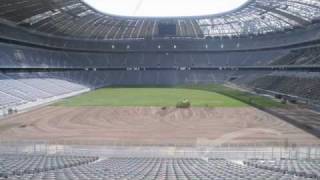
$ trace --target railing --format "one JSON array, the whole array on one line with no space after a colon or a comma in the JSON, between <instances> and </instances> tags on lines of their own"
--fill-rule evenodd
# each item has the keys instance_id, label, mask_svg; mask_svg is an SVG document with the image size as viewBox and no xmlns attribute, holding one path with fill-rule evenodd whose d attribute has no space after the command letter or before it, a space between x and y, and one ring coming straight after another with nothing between
<instances>
[{"instance_id":1,"label":"railing","mask_svg":"<svg viewBox=\"0 0 320 180\"><path fill-rule=\"evenodd\" d=\"M316 145L292 145L275 143L273 144L235 144L213 145L176 146L170 145L130 145L119 143L110 144L110 143L103 144L103 141L99 144L87 142L74 142L62 141L54 143L55 142L41 141L8 141L2 140L0 143L0 153L19 154L38 154L79 155L87 155L109 157L159 157L182 158L188 158L192 157L203 158L220 158L232 160L263 159L310 159L308 160L316 159L320 159L320 144Z\"/></svg>"}]
</instances>

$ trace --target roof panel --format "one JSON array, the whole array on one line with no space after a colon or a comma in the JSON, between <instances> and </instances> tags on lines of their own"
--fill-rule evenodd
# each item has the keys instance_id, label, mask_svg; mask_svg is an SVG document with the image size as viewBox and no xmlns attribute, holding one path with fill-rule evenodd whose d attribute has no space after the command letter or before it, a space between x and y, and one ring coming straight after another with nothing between
<instances>
[{"instance_id":1,"label":"roof panel","mask_svg":"<svg viewBox=\"0 0 320 180\"><path fill-rule=\"evenodd\" d=\"M235 36L255 34L265 34L271 32L276 32L299 27L305 27L316 19L320 19L320 1L316 0L252 0L242 7L230 12L221 14L206 16L167 18L146 18L126 17L112 16L101 13L88 6L80 0L0 0L0 19L4 19L19 26L21 26L44 33L77 38L108 39L125 39L144 38L156 35L157 29L157 23L164 21L169 21L177 24L178 28L177 36L184 37L192 37L196 38L208 36Z\"/></svg>"}]
</instances>

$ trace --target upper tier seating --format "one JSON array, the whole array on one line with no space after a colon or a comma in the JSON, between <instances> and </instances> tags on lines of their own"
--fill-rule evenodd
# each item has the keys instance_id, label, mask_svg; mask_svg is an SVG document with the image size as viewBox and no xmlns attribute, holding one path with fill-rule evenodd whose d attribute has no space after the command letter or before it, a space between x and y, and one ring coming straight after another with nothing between
<instances>
[{"instance_id":1,"label":"upper tier seating","mask_svg":"<svg viewBox=\"0 0 320 180\"><path fill-rule=\"evenodd\" d=\"M177 66L190 67L227 66L262 66L270 64L275 59L284 56L289 52L280 50L261 52L229 52L207 53L194 53L190 52L182 53L168 53L164 52L148 53L139 52L133 53L89 53L79 52L57 51L10 45L0 43L0 67L40 67L47 68L45 67L55 68L72 68L79 67L83 68L88 67L148 67L173 67Z\"/></svg>"}]
</instances>

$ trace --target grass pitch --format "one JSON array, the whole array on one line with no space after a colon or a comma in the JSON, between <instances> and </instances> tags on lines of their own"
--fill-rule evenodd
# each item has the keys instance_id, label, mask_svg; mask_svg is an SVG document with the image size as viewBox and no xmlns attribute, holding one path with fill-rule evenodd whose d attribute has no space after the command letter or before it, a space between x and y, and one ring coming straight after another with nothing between
<instances>
[{"instance_id":1,"label":"grass pitch","mask_svg":"<svg viewBox=\"0 0 320 180\"><path fill-rule=\"evenodd\" d=\"M57 104L59 105L70 106L135 106L176 106L177 102L187 99L191 102L192 106L197 107L242 107L247 105L240 101L219 94L214 92L193 89L167 88L104 88L106 89L101 89L81 95L80 96L65 100Z\"/></svg>"},{"instance_id":2,"label":"grass pitch","mask_svg":"<svg viewBox=\"0 0 320 180\"><path fill-rule=\"evenodd\" d=\"M236 99L251 106L253 106L259 108L281 108L287 106L273 99L243 91L242 91L228 87L221 85L216 84L212 84L210 85L191 85L181 86L181 88L195 89L199 89L212 92L216 92L217 93L231 98Z\"/></svg>"},{"instance_id":3,"label":"grass pitch","mask_svg":"<svg viewBox=\"0 0 320 180\"><path fill-rule=\"evenodd\" d=\"M248 94L219 85L207 85L203 86L182 86L167 88L129 87L120 88L114 87L101 89L94 91L75 97L64 100L55 105L62 106L114 106L112 107L148 106L171 107L176 106L177 102L187 99L191 102L191 107L245 107L253 104L251 102L257 102L264 107L281 106L278 102L265 98Z\"/></svg>"}]
</instances>

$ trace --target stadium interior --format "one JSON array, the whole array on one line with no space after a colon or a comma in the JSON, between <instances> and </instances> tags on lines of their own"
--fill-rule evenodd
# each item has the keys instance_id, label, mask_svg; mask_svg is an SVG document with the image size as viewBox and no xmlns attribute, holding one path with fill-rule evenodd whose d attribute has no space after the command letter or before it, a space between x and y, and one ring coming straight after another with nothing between
<instances>
[{"instance_id":1,"label":"stadium interior","mask_svg":"<svg viewBox=\"0 0 320 180\"><path fill-rule=\"evenodd\" d=\"M320 179L320 0L250 0L236 9L223 13L199 16L175 17L144 17L112 15L98 11L81 0L0 0L0 179L20 180L65 180L69 179L134 180L152 179L157 180L210 180L245 180L254 179L289 180Z\"/></svg>"}]
</instances>

